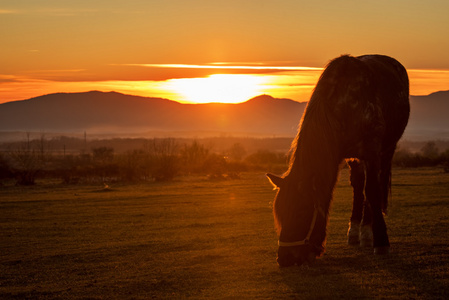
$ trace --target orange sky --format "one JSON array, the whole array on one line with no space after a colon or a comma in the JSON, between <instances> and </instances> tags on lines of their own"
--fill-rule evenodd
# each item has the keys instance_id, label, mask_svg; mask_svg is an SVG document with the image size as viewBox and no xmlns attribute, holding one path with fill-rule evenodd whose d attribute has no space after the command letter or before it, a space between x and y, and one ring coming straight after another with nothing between
<instances>
[{"instance_id":1,"label":"orange sky","mask_svg":"<svg viewBox=\"0 0 449 300\"><path fill-rule=\"evenodd\" d=\"M166 97L174 100L191 101L245 101L244 97L252 97L264 92L277 97L286 97L299 101L306 101L322 68L331 59L344 53L359 55L369 53L380 53L395 57L409 70L412 94L426 94L439 90L449 90L449 22L447 18L449 2L441 0L419 1L316 1L283 0L273 1L215 1L211 0L195 1L176 0L166 1L128 1L102 0L92 1L22 0L18 1L0 1L0 103L56 92L69 92L93 90L115 91L146 96ZM235 76L209 76L214 74L239 74ZM197 100L190 97L202 97Z\"/></svg>"}]
</instances>

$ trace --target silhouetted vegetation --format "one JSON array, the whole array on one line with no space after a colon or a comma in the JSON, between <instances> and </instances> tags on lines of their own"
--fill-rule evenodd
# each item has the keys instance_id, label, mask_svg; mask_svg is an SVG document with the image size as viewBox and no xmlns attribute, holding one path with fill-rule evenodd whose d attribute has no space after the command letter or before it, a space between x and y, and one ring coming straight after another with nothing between
<instances>
[{"instance_id":1,"label":"silhouetted vegetation","mask_svg":"<svg viewBox=\"0 0 449 300\"><path fill-rule=\"evenodd\" d=\"M91 183L163 181L171 181L177 176L193 174L206 176L211 179L218 180L239 178L241 172L252 171L271 172L280 174L286 170L288 162L287 154L290 138L234 138L230 137L195 139L156 138L152 139L122 139L88 140L80 138L60 137L48 139L42 134L37 138L31 139L28 132L23 142L4 143L0 145L0 181L14 180L18 185L34 185L37 178L59 178L64 184ZM442 167L445 172L449 172L449 149L440 150L439 146L445 143L431 141L420 145L420 149L412 151L402 145L396 151L393 162L393 166L404 168L427 167Z\"/></svg>"},{"instance_id":2,"label":"silhouetted vegetation","mask_svg":"<svg viewBox=\"0 0 449 300\"><path fill-rule=\"evenodd\" d=\"M398 148L395 153L393 160L393 165L397 167L409 168L424 167L431 167L442 166L445 172L449 172L449 149L447 149L443 152L441 152L434 141L429 141L419 151L414 153L406 148Z\"/></svg>"},{"instance_id":3,"label":"silhouetted vegetation","mask_svg":"<svg viewBox=\"0 0 449 300\"><path fill-rule=\"evenodd\" d=\"M13 177L12 176L12 172L6 159L4 154L0 153L0 186L1 184L1 180L2 180Z\"/></svg>"},{"instance_id":4,"label":"silhouetted vegetation","mask_svg":"<svg viewBox=\"0 0 449 300\"><path fill-rule=\"evenodd\" d=\"M10 173L10 174L16 178L17 184L24 185L34 185L37 177L40 172L42 172L51 161L50 155L46 150L46 140L44 135L41 135L39 139L30 140L30 133L27 133L27 139L16 148L9 151L4 155L3 161L6 165L5 167Z\"/></svg>"}]
</instances>

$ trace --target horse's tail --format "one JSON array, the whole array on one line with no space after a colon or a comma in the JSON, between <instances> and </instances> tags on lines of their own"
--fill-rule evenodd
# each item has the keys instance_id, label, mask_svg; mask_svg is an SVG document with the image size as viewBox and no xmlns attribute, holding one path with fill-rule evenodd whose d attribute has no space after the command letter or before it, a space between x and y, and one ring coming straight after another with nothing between
<instances>
[{"instance_id":1,"label":"horse's tail","mask_svg":"<svg viewBox=\"0 0 449 300\"><path fill-rule=\"evenodd\" d=\"M391 160L387 162L386 162L383 167L381 171L381 181L382 179L381 186L385 188L381 190L381 204L382 210L384 214L387 214L388 203L391 196L391 185L392 181L391 179L392 175L391 173L392 165Z\"/></svg>"},{"instance_id":2,"label":"horse's tail","mask_svg":"<svg viewBox=\"0 0 449 300\"><path fill-rule=\"evenodd\" d=\"M385 197L383 197L382 208L383 213L386 214L387 214L387 211L389 199L391 196L391 167L388 176L388 182L387 189Z\"/></svg>"}]
</instances>

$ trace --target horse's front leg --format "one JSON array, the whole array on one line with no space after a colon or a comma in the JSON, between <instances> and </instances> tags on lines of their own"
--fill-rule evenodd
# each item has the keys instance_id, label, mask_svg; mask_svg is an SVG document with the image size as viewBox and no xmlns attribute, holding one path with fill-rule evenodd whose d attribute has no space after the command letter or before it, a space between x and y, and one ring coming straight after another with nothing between
<instances>
[{"instance_id":1,"label":"horse's front leg","mask_svg":"<svg viewBox=\"0 0 449 300\"><path fill-rule=\"evenodd\" d=\"M365 186L366 197L371 207L372 219L373 240L374 254L388 254L390 245L387 233L387 229L382 210L382 189L380 176L381 170L380 158L376 158L366 162L366 188Z\"/></svg>"},{"instance_id":2,"label":"horse's front leg","mask_svg":"<svg viewBox=\"0 0 449 300\"><path fill-rule=\"evenodd\" d=\"M348 232L348 245L359 245L363 247L373 247L372 219L372 215L369 203L365 199L364 191L365 185L365 165L362 161L356 160L348 160L347 162L350 167L350 182L353 189L353 206Z\"/></svg>"},{"instance_id":3,"label":"horse's front leg","mask_svg":"<svg viewBox=\"0 0 449 300\"><path fill-rule=\"evenodd\" d=\"M350 168L350 182L353 189L353 201L352 212L349 225L348 234L347 232L348 240L348 245L360 245L360 227L362 222L364 201L365 201L364 191L365 181L365 169L363 163L358 160L348 160L347 162Z\"/></svg>"}]
</instances>

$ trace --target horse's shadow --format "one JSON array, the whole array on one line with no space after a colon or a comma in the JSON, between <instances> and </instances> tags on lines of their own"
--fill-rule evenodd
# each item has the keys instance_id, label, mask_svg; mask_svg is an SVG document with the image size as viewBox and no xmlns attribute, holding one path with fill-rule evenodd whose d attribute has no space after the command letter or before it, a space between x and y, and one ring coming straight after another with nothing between
<instances>
[{"instance_id":1,"label":"horse's shadow","mask_svg":"<svg viewBox=\"0 0 449 300\"><path fill-rule=\"evenodd\" d=\"M438 280L437 275L431 275L420 270L418 263L408 258L404 260L403 253L392 253L386 256L374 256L371 250L366 249L354 250L347 251L356 251L355 255L341 256L337 257L330 255L326 255L320 259L312 266L282 268L280 272L284 281L295 294L294 296L300 298L332 298L363 299L383 297L405 297L427 299L443 299L449 295L449 288L442 280ZM394 282L389 282L388 278L394 278Z\"/></svg>"}]
</instances>

